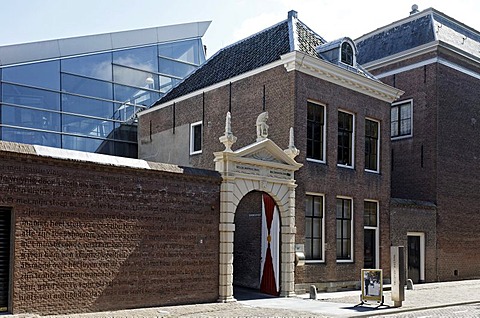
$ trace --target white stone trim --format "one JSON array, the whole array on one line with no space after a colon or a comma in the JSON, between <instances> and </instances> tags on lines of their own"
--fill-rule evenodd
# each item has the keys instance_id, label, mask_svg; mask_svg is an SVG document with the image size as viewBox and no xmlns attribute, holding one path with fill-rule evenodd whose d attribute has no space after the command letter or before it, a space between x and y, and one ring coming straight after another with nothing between
<instances>
[{"instance_id":1,"label":"white stone trim","mask_svg":"<svg viewBox=\"0 0 480 318\"><path fill-rule=\"evenodd\" d=\"M245 195L254 190L264 192L271 196L277 205L281 220L280 233L281 254L280 259L280 296L288 297L294 295L295 241L296 228L295 223L295 191L296 185L293 173L302 166L289 156L269 139L265 139L235 151L224 151L215 153L215 168L222 175L223 181L221 185L220 201L220 223L219 227L220 235L219 290L219 302L226 302L235 301L233 293L233 264L234 234L235 226L234 222L236 210L240 201ZM269 154L265 156L251 156L259 152L263 152Z\"/></svg>"},{"instance_id":2,"label":"white stone trim","mask_svg":"<svg viewBox=\"0 0 480 318\"><path fill-rule=\"evenodd\" d=\"M425 233L423 232L407 232L407 244L408 242L408 236L419 236L420 238L420 281L425 281ZM407 269L408 267L408 246L406 251L407 257Z\"/></svg>"},{"instance_id":3,"label":"white stone trim","mask_svg":"<svg viewBox=\"0 0 480 318\"><path fill-rule=\"evenodd\" d=\"M288 72L295 70L338 85L390 103L397 99L404 93L403 91L367 77L342 68L336 65L311 56L304 53L295 51L281 56L281 61L283 61L285 67Z\"/></svg>"}]
</instances>

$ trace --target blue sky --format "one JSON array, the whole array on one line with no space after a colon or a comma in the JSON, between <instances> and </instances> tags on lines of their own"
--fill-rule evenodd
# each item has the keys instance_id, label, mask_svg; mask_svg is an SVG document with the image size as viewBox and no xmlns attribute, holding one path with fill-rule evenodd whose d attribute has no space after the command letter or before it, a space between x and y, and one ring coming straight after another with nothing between
<instances>
[{"instance_id":1,"label":"blue sky","mask_svg":"<svg viewBox=\"0 0 480 318\"><path fill-rule=\"evenodd\" d=\"M415 2L421 10L432 7L480 31L480 1L468 0L413 0L409 1L367 0L361 1L350 0L344 1L324 0L140 0L1 0L0 9L0 45L20 43L142 28L198 21L213 21L202 40L208 48L208 57L219 49L285 19L289 10L296 10L300 19L327 40L332 40L345 36L356 38L372 30L408 16L412 6Z\"/></svg>"}]
</instances>

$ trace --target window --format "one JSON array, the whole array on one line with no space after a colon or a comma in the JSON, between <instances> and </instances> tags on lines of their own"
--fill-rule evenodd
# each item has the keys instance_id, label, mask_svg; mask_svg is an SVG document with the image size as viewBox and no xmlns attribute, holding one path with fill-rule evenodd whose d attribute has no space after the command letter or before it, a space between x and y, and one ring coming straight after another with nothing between
<instances>
[{"instance_id":1,"label":"window","mask_svg":"<svg viewBox=\"0 0 480 318\"><path fill-rule=\"evenodd\" d=\"M377 217L378 203L374 201L365 201L364 204L364 226L373 227L377 227Z\"/></svg>"},{"instance_id":2,"label":"window","mask_svg":"<svg viewBox=\"0 0 480 318\"><path fill-rule=\"evenodd\" d=\"M365 170L377 172L379 171L379 146L380 148L379 139L379 122L370 119L366 119L365 122Z\"/></svg>"},{"instance_id":3,"label":"window","mask_svg":"<svg viewBox=\"0 0 480 318\"><path fill-rule=\"evenodd\" d=\"M352 222L353 218L352 199L348 198L337 198L336 209L336 239L337 261L353 261L353 242L352 238L353 234L353 226Z\"/></svg>"},{"instance_id":4,"label":"window","mask_svg":"<svg viewBox=\"0 0 480 318\"><path fill-rule=\"evenodd\" d=\"M190 154L198 154L202 152L202 123L200 120L199 122L193 123L190 126Z\"/></svg>"},{"instance_id":5,"label":"window","mask_svg":"<svg viewBox=\"0 0 480 318\"><path fill-rule=\"evenodd\" d=\"M353 149L354 127L354 115L346 112L338 111L338 150L337 161L338 165L349 167L353 167Z\"/></svg>"},{"instance_id":6,"label":"window","mask_svg":"<svg viewBox=\"0 0 480 318\"><path fill-rule=\"evenodd\" d=\"M347 42L343 42L341 46L341 62L351 66L355 65L354 64L354 55L353 48L351 44Z\"/></svg>"},{"instance_id":7,"label":"window","mask_svg":"<svg viewBox=\"0 0 480 318\"><path fill-rule=\"evenodd\" d=\"M379 264L378 258L379 252L379 246L378 223L378 201L364 201L364 263L363 268L378 268Z\"/></svg>"},{"instance_id":8,"label":"window","mask_svg":"<svg viewBox=\"0 0 480 318\"><path fill-rule=\"evenodd\" d=\"M324 162L325 160L325 149L324 145L325 127L324 123L325 121L325 107L308 101L307 106L307 158Z\"/></svg>"},{"instance_id":9,"label":"window","mask_svg":"<svg viewBox=\"0 0 480 318\"><path fill-rule=\"evenodd\" d=\"M322 261L324 258L324 250L323 245L324 239L323 235L324 233L324 220L323 216L324 212L324 197L319 195L306 195L305 230L305 254L306 260L311 260Z\"/></svg>"},{"instance_id":10,"label":"window","mask_svg":"<svg viewBox=\"0 0 480 318\"><path fill-rule=\"evenodd\" d=\"M412 107L413 101L409 100L398 103L392 104L391 111L391 138L402 137L408 137L412 135Z\"/></svg>"}]
</instances>

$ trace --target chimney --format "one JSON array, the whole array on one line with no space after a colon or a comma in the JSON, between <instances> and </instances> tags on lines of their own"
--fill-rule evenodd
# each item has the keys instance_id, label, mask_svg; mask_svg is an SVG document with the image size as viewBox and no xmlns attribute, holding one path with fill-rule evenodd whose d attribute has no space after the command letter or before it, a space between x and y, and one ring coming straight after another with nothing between
<instances>
[{"instance_id":1,"label":"chimney","mask_svg":"<svg viewBox=\"0 0 480 318\"><path fill-rule=\"evenodd\" d=\"M288 19L294 18L298 18L298 13L294 10L292 10L288 12Z\"/></svg>"},{"instance_id":2,"label":"chimney","mask_svg":"<svg viewBox=\"0 0 480 318\"><path fill-rule=\"evenodd\" d=\"M418 7L419 6L415 4L411 6L412 12L411 10L410 15L412 15L418 13L419 13Z\"/></svg>"}]
</instances>

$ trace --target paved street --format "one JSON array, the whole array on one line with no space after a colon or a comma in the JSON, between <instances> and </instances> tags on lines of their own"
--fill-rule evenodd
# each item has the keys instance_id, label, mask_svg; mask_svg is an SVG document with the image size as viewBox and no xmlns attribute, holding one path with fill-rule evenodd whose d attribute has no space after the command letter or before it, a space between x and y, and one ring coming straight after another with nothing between
<instances>
[{"instance_id":1,"label":"paved street","mask_svg":"<svg viewBox=\"0 0 480 318\"><path fill-rule=\"evenodd\" d=\"M242 317L369 317L415 317L419 318L436 317L480 317L480 280L469 280L463 281L415 285L415 290L406 290L406 299L401 307L394 308L389 291L384 292L385 304L380 307L375 303L358 306L359 302L360 290L330 293L319 293L318 300L311 300L308 295L297 295L297 297L281 298L264 296L254 297L239 293L237 295L238 301L231 303L215 303L179 306L160 307L109 312L50 316L40 316L31 314L11 315L12 318L127 318L140 317L149 318L194 317L198 318L213 317L223 317L227 318Z\"/></svg>"},{"instance_id":2,"label":"paved street","mask_svg":"<svg viewBox=\"0 0 480 318\"><path fill-rule=\"evenodd\" d=\"M402 318L433 318L438 317L461 318L476 318L480 317L480 303L476 303L478 304L474 304L446 307L442 308L421 310L413 312L404 313L400 313L392 315L383 315L377 317L383 317L387 318L391 317Z\"/></svg>"}]
</instances>

